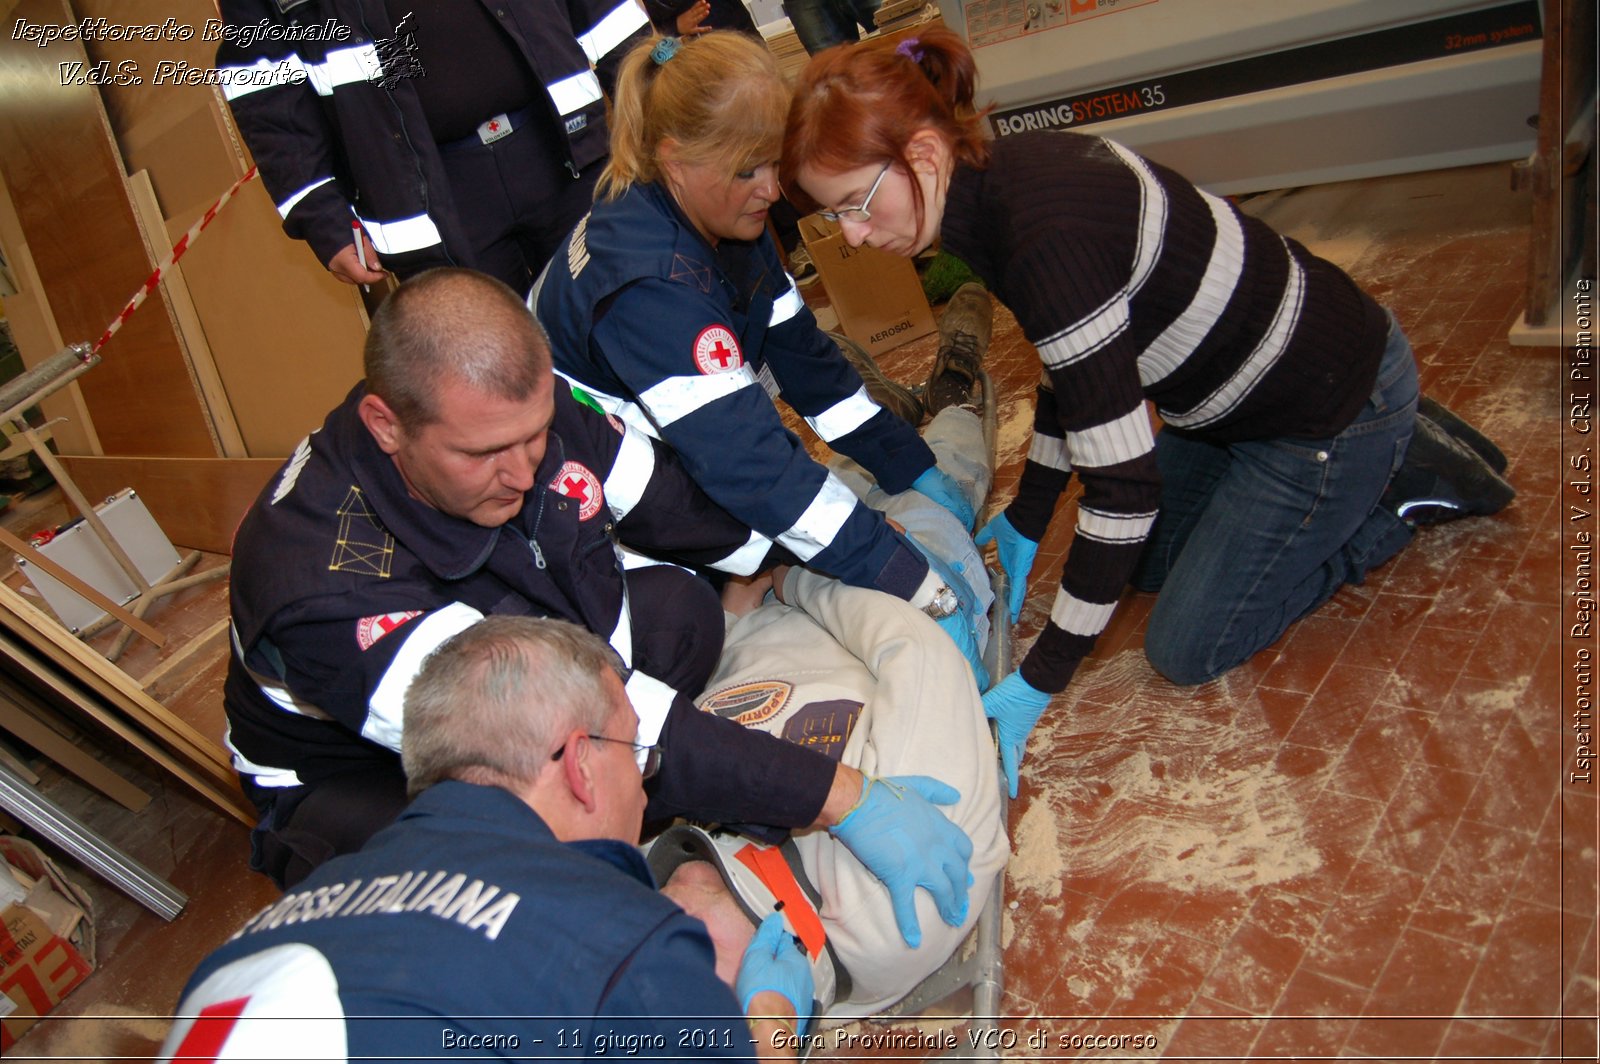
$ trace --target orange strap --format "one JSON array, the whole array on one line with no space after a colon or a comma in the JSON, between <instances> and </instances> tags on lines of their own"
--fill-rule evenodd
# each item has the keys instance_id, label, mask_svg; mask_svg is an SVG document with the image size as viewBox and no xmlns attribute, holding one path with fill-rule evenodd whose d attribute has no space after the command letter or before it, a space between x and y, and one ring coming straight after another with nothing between
<instances>
[{"instance_id":1,"label":"orange strap","mask_svg":"<svg viewBox=\"0 0 1600 1064\"><path fill-rule=\"evenodd\" d=\"M820 918L810 900L803 891L783 855L775 848L747 844L733 854L782 902L784 915L801 940L813 962L819 958L826 941L826 935Z\"/></svg>"}]
</instances>

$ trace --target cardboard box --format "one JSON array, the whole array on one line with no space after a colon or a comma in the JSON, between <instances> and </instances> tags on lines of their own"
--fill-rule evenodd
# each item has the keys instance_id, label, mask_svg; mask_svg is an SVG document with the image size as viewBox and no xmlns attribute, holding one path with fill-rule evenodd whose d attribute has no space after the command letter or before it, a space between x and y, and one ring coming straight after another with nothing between
<instances>
[{"instance_id":1,"label":"cardboard box","mask_svg":"<svg viewBox=\"0 0 1600 1064\"><path fill-rule=\"evenodd\" d=\"M90 964L68 941L53 933L44 917L26 905L11 905L0 914L0 993L0 1051L9 1051L18 1038L54 1007L92 972Z\"/></svg>"},{"instance_id":2,"label":"cardboard box","mask_svg":"<svg viewBox=\"0 0 1600 1064\"><path fill-rule=\"evenodd\" d=\"M0 1052L8 1052L19 1037L65 998L68 993L84 981L93 970L94 943L90 901L86 892L61 874L60 869L32 843L10 836L0 836L0 855L7 865L6 874L27 893L23 901L0 909Z\"/></svg>"},{"instance_id":3,"label":"cardboard box","mask_svg":"<svg viewBox=\"0 0 1600 1064\"><path fill-rule=\"evenodd\" d=\"M867 247L850 248L838 226L814 214L800 219L799 230L845 334L875 356L935 331L935 320L911 260Z\"/></svg>"}]
</instances>

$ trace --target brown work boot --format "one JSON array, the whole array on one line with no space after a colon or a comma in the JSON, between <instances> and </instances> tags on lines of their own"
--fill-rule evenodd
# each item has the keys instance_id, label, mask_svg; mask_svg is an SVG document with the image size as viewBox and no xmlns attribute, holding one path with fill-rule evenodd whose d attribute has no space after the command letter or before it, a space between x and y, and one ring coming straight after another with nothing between
<instances>
[{"instance_id":1,"label":"brown work boot","mask_svg":"<svg viewBox=\"0 0 1600 1064\"><path fill-rule=\"evenodd\" d=\"M951 297L939 322L940 344L928 381L923 391L923 401L930 416L949 406L968 404L971 400L971 394L991 338L993 311L993 303L987 289L977 282L968 282L960 287Z\"/></svg>"},{"instance_id":2,"label":"brown work boot","mask_svg":"<svg viewBox=\"0 0 1600 1064\"><path fill-rule=\"evenodd\" d=\"M913 426L918 426L924 414L922 403L914 392L887 377L866 349L840 332L828 332L829 336L861 377L871 398L883 407Z\"/></svg>"}]
</instances>

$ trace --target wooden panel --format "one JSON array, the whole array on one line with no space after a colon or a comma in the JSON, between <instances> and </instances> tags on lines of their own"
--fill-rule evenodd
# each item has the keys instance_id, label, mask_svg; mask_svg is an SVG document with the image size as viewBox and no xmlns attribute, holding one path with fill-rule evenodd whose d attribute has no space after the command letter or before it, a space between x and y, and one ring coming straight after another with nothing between
<instances>
[{"instance_id":1,"label":"wooden panel","mask_svg":"<svg viewBox=\"0 0 1600 1064\"><path fill-rule=\"evenodd\" d=\"M286 457L305 433L316 427L361 375L360 350L367 324L357 290L333 280L304 244L284 235L276 209L257 182L243 189L183 260L187 283L242 443L234 448L219 403L210 403L224 456ZM171 238L185 231L249 166L220 92L208 86L153 84L161 60L212 67L217 43L200 40L206 20L217 16L213 0L175 0L162 6L162 16L197 30L190 40L94 42L87 46L91 60L136 64L143 84L106 86L100 93L128 171L147 170ZM126 18L126 0L73 0L78 14L87 17ZM204 395L205 367L191 345Z\"/></svg>"},{"instance_id":2,"label":"wooden panel","mask_svg":"<svg viewBox=\"0 0 1600 1064\"><path fill-rule=\"evenodd\" d=\"M180 261L165 268L161 277L161 290L172 310L220 452L225 457L246 457L246 451L186 282L184 262ZM148 172L140 169L129 177L128 186L137 213L153 251L163 261L172 254L173 248Z\"/></svg>"},{"instance_id":3,"label":"wooden panel","mask_svg":"<svg viewBox=\"0 0 1600 1064\"><path fill-rule=\"evenodd\" d=\"M338 282L316 262L307 245L284 235L278 214L258 179L241 188L183 260L187 281L239 429L251 457L288 457L301 438L317 427L363 375L362 355L367 323L357 287ZM172 224L192 224L179 216Z\"/></svg>"},{"instance_id":4,"label":"wooden panel","mask_svg":"<svg viewBox=\"0 0 1600 1064\"><path fill-rule=\"evenodd\" d=\"M0 244L18 291L5 299L4 312L15 344L26 366L33 367L53 356L64 346L27 246L9 189L0 175ZM51 433L60 449L70 453L97 454L100 450L78 383L72 382L45 399L40 408L47 420L63 419L53 426Z\"/></svg>"},{"instance_id":5,"label":"wooden panel","mask_svg":"<svg viewBox=\"0 0 1600 1064\"><path fill-rule=\"evenodd\" d=\"M129 202L121 163L115 152L97 90L89 85L63 85L63 64L89 62L79 42L56 41L45 47L11 37L18 17L42 25L61 25L74 19L62 0L21 0L0 29L0 155L0 164L59 331L69 341L95 341L153 269ZM105 453L213 456L217 452L164 300L156 292L103 350L104 362L80 383Z\"/></svg>"},{"instance_id":6,"label":"wooden panel","mask_svg":"<svg viewBox=\"0 0 1600 1064\"><path fill-rule=\"evenodd\" d=\"M129 740L167 769L242 822L253 825L255 817L251 806L243 797L227 751L215 740L208 738L149 696L132 678L69 634L48 616L6 584L0 583L0 646L8 658L27 667L35 675L47 680L52 669L59 675L52 685L65 691L64 683L76 685L93 698L77 698L78 706L120 736Z\"/></svg>"},{"instance_id":7,"label":"wooden panel","mask_svg":"<svg viewBox=\"0 0 1600 1064\"><path fill-rule=\"evenodd\" d=\"M0 727L30 745L64 769L131 811L138 812L150 803L150 796L129 781L118 775L84 750L64 738L40 720L39 714L52 712L42 701L7 676L0 675ZM28 705L27 713L22 707Z\"/></svg>"},{"instance_id":8,"label":"wooden panel","mask_svg":"<svg viewBox=\"0 0 1600 1064\"><path fill-rule=\"evenodd\" d=\"M143 80L138 84L112 84L101 87L100 94L127 173L148 170L158 198L170 218L176 209L209 203L236 180L246 169L217 114L224 105L216 88L205 85L174 83L169 74L164 84L155 83L164 73L161 63L186 64L189 70L213 68L218 42L202 40L206 20L218 18L214 0L167 0L144 9L136 20L127 0L70 0L78 18L104 18L114 24L135 21L157 22L166 18L194 32L186 42L173 35L157 40L91 41L84 45L92 62L107 62L111 70L130 62Z\"/></svg>"},{"instance_id":9,"label":"wooden panel","mask_svg":"<svg viewBox=\"0 0 1600 1064\"><path fill-rule=\"evenodd\" d=\"M63 457L62 463L90 500L104 499L128 487L135 489L166 536L176 545L218 554L230 554L233 534L248 507L283 463L276 459L201 459L93 457Z\"/></svg>"},{"instance_id":10,"label":"wooden panel","mask_svg":"<svg viewBox=\"0 0 1600 1064\"><path fill-rule=\"evenodd\" d=\"M114 703L103 700L77 682L81 677L59 667L45 655L37 653L24 642L12 638L0 629L0 662L38 688L42 695L59 705L72 707L128 743L228 815L248 826L254 826L259 816L239 789L236 776L231 784L218 784L177 757L132 724L114 708Z\"/></svg>"}]
</instances>

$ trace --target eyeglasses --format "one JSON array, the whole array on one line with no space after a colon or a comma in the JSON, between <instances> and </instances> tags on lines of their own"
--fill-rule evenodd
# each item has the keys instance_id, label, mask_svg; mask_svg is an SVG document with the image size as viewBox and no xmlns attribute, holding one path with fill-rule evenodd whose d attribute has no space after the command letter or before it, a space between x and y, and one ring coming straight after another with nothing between
<instances>
[{"instance_id":1,"label":"eyeglasses","mask_svg":"<svg viewBox=\"0 0 1600 1064\"><path fill-rule=\"evenodd\" d=\"M591 733L586 736L592 740L606 742L624 744L633 748L635 759L640 769L642 779L651 779L659 770L662 758L662 751L659 744L644 744L624 739L618 739ZM564 744L552 754L551 761L558 761L563 757L565 750Z\"/></svg>"},{"instance_id":2,"label":"eyeglasses","mask_svg":"<svg viewBox=\"0 0 1600 1064\"><path fill-rule=\"evenodd\" d=\"M869 208L870 203L893 163L886 163L872 184L862 202L858 206L842 208L836 211L821 210L817 212L821 217L831 222L847 221L860 222L870 221L871 215Z\"/></svg>"}]
</instances>

